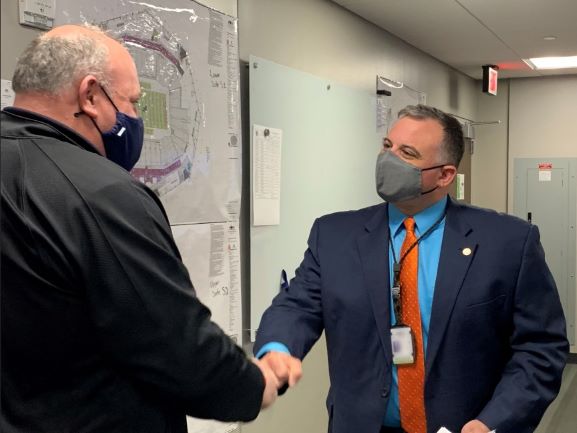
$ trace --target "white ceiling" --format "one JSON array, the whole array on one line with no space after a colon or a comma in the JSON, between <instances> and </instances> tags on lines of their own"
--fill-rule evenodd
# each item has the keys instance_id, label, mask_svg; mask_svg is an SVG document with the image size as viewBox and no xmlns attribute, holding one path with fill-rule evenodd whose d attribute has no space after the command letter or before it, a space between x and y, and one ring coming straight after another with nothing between
<instances>
[{"instance_id":1,"label":"white ceiling","mask_svg":"<svg viewBox=\"0 0 577 433\"><path fill-rule=\"evenodd\" d=\"M577 68L567 69L533 71L521 60L533 57L560 56L577 56L577 0L332 0L337 3L421 50L475 79L482 78L482 66L487 64L498 65L500 78L577 74ZM547 36L557 36L552 42L543 39Z\"/></svg>"}]
</instances>

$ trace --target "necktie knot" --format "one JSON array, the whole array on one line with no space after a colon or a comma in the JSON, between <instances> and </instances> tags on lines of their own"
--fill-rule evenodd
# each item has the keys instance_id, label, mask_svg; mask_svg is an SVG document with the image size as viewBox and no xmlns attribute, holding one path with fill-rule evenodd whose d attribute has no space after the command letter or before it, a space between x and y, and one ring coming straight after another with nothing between
<instances>
[{"instance_id":1,"label":"necktie knot","mask_svg":"<svg viewBox=\"0 0 577 433\"><path fill-rule=\"evenodd\" d=\"M413 234L414 234L415 221L414 221L413 217L409 217L404 220L404 226L407 232Z\"/></svg>"}]
</instances>

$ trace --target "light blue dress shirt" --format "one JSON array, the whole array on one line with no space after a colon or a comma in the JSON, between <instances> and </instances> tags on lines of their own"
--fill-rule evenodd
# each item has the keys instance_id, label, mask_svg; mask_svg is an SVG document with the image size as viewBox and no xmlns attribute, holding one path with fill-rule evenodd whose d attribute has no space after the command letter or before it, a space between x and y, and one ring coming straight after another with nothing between
<instances>
[{"instance_id":1,"label":"light blue dress shirt","mask_svg":"<svg viewBox=\"0 0 577 433\"><path fill-rule=\"evenodd\" d=\"M426 352L430 319L436 278L445 224L444 218L428 235L419 241L418 286L424 348ZM447 202L446 197L414 216L416 237L420 236L428 230L444 215ZM398 261L405 234L403 222L406 217L399 209L389 203L388 207L389 225L395 255ZM389 401L383 422L385 426L400 427L400 417L398 391L398 381L397 368L393 366L393 378ZM277 342L271 342L264 345L255 356L259 358L271 351L291 353L284 344ZM390 279L391 287L393 282L393 254L389 245L389 259ZM395 323L392 298L391 300L391 326Z\"/></svg>"}]
</instances>

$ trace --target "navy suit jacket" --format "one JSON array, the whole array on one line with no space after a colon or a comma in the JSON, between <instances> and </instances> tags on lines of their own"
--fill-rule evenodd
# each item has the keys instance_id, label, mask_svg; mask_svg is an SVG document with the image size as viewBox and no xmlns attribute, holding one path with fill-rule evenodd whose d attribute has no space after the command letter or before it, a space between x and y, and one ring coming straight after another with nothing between
<instances>
[{"instance_id":1,"label":"navy suit jacket","mask_svg":"<svg viewBox=\"0 0 577 433\"><path fill-rule=\"evenodd\" d=\"M457 433L469 420L478 419L500 433L528 433L533 431L546 408L558 392L568 350L564 317L556 287L546 263L537 228L517 218L492 211L459 204L449 200L433 303L426 359L425 398L428 432L435 433L442 425ZM329 433L377 433L382 423L391 386L390 303L388 244L388 216L386 203L356 211L332 214L317 219L312 227L305 256L289 288L278 295L262 317L255 345L255 354L266 342L277 341L286 345L294 356L302 359L325 330L331 387L328 395ZM469 247L473 253L467 255L462 252Z\"/></svg>"}]
</instances>

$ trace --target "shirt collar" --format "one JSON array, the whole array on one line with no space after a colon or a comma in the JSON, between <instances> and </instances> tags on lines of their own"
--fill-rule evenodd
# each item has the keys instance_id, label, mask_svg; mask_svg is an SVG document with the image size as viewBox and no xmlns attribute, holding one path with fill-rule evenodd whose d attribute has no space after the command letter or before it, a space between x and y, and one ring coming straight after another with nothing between
<instances>
[{"instance_id":1,"label":"shirt collar","mask_svg":"<svg viewBox=\"0 0 577 433\"><path fill-rule=\"evenodd\" d=\"M439 220L444 213L446 208L448 198L445 195L443 198L427 208L416 214L413 217L415 221L417 235L425 232L434 224ZM393 237L394 237L398 234L403 223L407 216L400 211L394 204L388 202L389 227Z\"/></svg>"},{"instance_id":2,"label":"shirt collar","mask_svg":"<svg viewBox=\"0 0 577 433\"><path fill-rule=\"evenodd\" d=\"M69 127L58 121L35 112L20 108L14 107L7 107L2 110L5 114L16 117L22 120L33 122L43 129L43 133L47 132L51 135L63 136L71 143L83 148L94 153L99 153L94 145L81 135Z\"/></svg>"}]
</instances>

